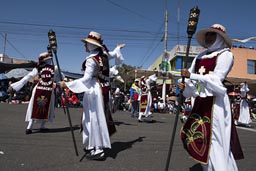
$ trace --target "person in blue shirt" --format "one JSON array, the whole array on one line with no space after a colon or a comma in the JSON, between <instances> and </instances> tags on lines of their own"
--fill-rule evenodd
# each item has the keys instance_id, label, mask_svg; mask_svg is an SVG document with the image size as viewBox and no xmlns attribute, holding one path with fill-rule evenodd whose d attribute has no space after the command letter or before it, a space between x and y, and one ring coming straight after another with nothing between
<instances>
[{"instance_id":1,"label":"person in blue shirt","mask_svg":"<svg viewBox=\"0 0 256 171\"><path fill-rule=\"evenodd\" d=\"M134 117L137 112L138 114L139 104L139 96L140 92L139 83L139 79L135 79L135 80L130 89L130 102L132 106L131 109L131 117Z\"/></svg>"}]
</instances>

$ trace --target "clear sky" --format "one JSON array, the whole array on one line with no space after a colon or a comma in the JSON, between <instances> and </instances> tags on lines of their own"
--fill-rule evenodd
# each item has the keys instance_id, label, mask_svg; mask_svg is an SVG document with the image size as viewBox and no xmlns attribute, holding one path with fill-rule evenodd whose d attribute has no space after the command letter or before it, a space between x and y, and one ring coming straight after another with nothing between
<instances>
[{"instance_id":1,"label":"clear sky","mask_svg":"<svg viewBox=\"0 0 256 171\"><path fill-rule=\"evenodd\" d=\"M3 43L0 47L0 53L4 53L11 57L26 59L37 60L39 54L45 51L48 44L48 33L49 29L53 29L56 33L58 46L58 57L60 64L62 70L67 70L73 72L80 72L81 64L86 56L85 48L80 40L85 37L92 30L101 33L105 43L109 49L113 49L118 43L125 43L126 47L122 51L125 58L124 64L147 69L154 60L161 55L164 49L164 42L160 40L163 38L165 27L164 20L165 10L167 7L168 13L168 40L167 49L170 50L178 43L185 45L187 44L187 34L186 32L188 17L190 9L197 5L201 11L197 30L208 27L215 23L219 23L225 26L230 37L242 39L256 35L255 9L256 1L250 0L214 0L209 1L205 0L1 0L0 31L1 34L0 39ZM243 45L256 47L255 40ZM192 45L198 45L195 40L193 35ZM5 34L7 39L5 47L4 39Z\"/></svg>"}]
</instances>

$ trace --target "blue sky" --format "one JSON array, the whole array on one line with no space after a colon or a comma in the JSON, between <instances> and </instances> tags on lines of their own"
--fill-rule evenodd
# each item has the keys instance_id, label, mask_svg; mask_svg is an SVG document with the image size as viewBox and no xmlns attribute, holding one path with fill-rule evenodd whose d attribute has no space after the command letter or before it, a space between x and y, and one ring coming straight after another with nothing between
<instances>
[{"instance_id":1,"label":"blue sky","mask_svg":"<svg viewBox=\"0 0 256 171\"><path fill-rule=\"evenodd\" d=\"M197 30L208 27L215 23L219 23L225 26L230 37L242 39L256 35L255 10L256 1L248 0L241 1L227 0L216 0L212 1L200 0L71 0L44 0L40 1L30 0L2 0L1 5L0 26L1 40L0 53L5 52L8 56L25 59L37 60L39 54L45 51L49 42L47 34L50 28L56 32L58 47L58 57L60 64L62 70L67 70L73 72L80 72L82 62L87 54L80 40L85 37L92 30L101 33L105 43L109 49L113 49L118 43L125 43L126 47L122 50L125 58L124 63L132 66L141 67L145 69L163 52L164 48L163 36L165 28L164 21L165 10L167 6L168 14L168 40L167 49L170 50L178 43L187 45L187 35L186 31L189 12L191 8L197 5L201 11ZM256 47L255 40L242 45ZM8 38L4 49L4 34ZM198 45L195 41L194 36L191 43L193 45Z\"/></svg>"}]
</instances>

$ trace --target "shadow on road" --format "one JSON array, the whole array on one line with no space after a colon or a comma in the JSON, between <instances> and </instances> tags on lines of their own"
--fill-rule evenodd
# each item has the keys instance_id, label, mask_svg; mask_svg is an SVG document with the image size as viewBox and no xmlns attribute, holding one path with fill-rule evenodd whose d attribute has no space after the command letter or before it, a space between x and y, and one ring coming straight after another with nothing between
<instances>
[{"instance_id":1,"label":"shadow on road","mask_svg":"<svg viewBox=\"0 0 256 171\"><path fill-rule=\"evenodd\" d=\"M105 154L105 158L100 160L102 161L106 160L106 158L110 157L114 159L117 157L118 153L127 149L132 148L132 145L138 142L142 142L145 137L139 137L136 139L131 141L125 142L115 142L111 144L111 149L106 149L104 150ZM80 162L85 158L86 154L87 153L85 153L80 160Z\"/></svg>"},{"instance_id":2,"label":"shadow on road","mask_svg":"<svg viewBox=\"0 0 256 171\"><path fill-rule=\"evenodd\" d=\"M123 122L118 121L114 121L114 123L116 126L125 125L134 125L132 124L131 124Z\"/></svg>"},{"instance_id":3,"label":"shadow on road","mask_svg":"<svg viewBox=\"0 0 256 171\"><path fill-rule=\"evenodd\" d=\"M138 142L142 142L145 137L139 137L136 139L131 141L125 142L116 142L112 143L111 147L112 145L112 148L110 149L106 149L105 153L106 155L106 157L110 157L114 159L115 159L119 152L123 151L127 149L132 148L132 145Z\"/></svg>"},{"instance_id":4,"label":"shadow on road","mask_svg":"<svg viewBox=\"0 0 256 171\"><path fill-rule=\"evenodd\" d=\"M65 127L63 128L51 128L43 131L39 129L33 129L33 134L36 133L53 133L66 132L70 131L70 127ZM79 130L81 128L77 125L73 126L73 128L74 132L75 130Z\"/></svg>"},{"instance_id":5,"label":"shadow on road","mask_svg":"<svg viewBox=\"0 0 256 171\"><path fill-rule=\"evenodd\" d=\"M203 169L201 165L201 163L200 165L199 163L194 165L188 170L191 171L203 171Z\"/></svg>"}]
</instances>

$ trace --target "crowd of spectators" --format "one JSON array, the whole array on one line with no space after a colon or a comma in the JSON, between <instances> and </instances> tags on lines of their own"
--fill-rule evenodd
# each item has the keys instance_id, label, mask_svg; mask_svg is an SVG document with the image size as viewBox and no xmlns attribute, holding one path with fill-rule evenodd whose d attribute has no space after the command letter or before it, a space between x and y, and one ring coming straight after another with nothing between
<instances>
[{"instance_id":1,"label":"crowd of spectators","mask_svg":"<svg viewBox=\"0 0 256 171\"><path fill-rule=\"evenodd\" d=\"M34 83L30 82L29 82L19 91L17 91L17 92L10 88L10 86L9 85L13 82L9 80L5 80L0 82L0 102L6 102L10 104L13 103L24 103L28 102L31 96L32 88L33 90Z\"/></svg>"}]
</instances>

